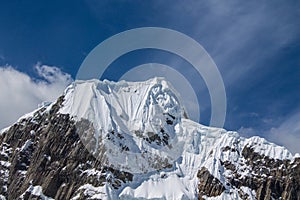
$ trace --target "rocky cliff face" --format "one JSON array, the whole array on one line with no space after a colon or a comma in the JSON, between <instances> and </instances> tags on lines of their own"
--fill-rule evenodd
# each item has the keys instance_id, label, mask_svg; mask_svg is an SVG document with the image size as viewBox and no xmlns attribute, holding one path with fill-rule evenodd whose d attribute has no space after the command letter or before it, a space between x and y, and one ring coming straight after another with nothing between
<instances>
[{"instance_id":1,"label":"rocky cliff face","mask_svg":"<svg viewBox=\"0 0 300 200\"><path fill-rule=\"evenodd\" d=\"M210 174L206 168L202 168L197 175L199 179L199 199L206 199L202 197L215 197L220 195L224 192L229 192L227 188L235 188L238 192L238 199L260 199L264 200L275 199L300 199L300 158L296 158L293 162L287 159L283 160L275 159L254 152L252 148L248 146L244 147L243 152L238 152L236 149L228 147L223 148L223 151L230 151L239 153L243 160L240 165L227 160L219 160L224 172L224 177L226 184L223 185L220 181ZM245 175L246 168L251 169ZM248 190L248 187L252 192Z\"/></svg>"},{"instance_id":2,"label":"rocky cliff face","mask_svg":"<svg viewBox=\"0 0 300 200\"><path fill-rule=\"evenodd\" d=\"M247 139L240 137L237 133L203 126L181 117L176 111L179 107L175 98L168 103L173 102L173 107L169 104L159 116L160 108L165 105L158 95L157 90L163 92L162 88L154 89L152 84L149 90L151 95L144 99L146 103L152 101L153 108L148 107L147 114L140 113L145 121L139 126L133 126L128 111L120 112L116 110L105 117L113 119L111 123L115 126L105 130L105 126L97 127L94 123L110 124L94 121L85 117L80 118L64 108L70 100L69 93L59 98L57 102L47 107L41 108L29 116L25 117L0 134L0 199L139 199L275 199L300 199L300 157L294 156L285 149L268 142L261 138L255 137ZM143 123L151 126L154 111L155 126L161 120L152 130L144 127ZM168 91L164 97L169 98L174 96ZM116 112L122 119L112 117ZM101 135L96 135L98 128L102 130ZM98 109L97 112L107 112L104 106L104 110ZM109 149L108 144L113 146L115 150ZM120 89L129 89L127 85ZM160 83L155 82L155 87ZM138 120L134 123L140 124Z\"/></svg>"}]
</instances>

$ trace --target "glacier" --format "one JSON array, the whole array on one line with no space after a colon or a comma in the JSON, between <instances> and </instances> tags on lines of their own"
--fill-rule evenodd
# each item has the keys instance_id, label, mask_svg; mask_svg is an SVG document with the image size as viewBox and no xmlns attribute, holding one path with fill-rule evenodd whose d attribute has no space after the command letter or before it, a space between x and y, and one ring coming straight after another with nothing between
<instances>
[{"instance_id":1,"label":"glacier","mask_svg":"<svg viewBox=\"0 0 300 200\"><path fill-rule=\"evenodd\" d=\"M229 151L221 151L226 147L231 147L241 153L245 146L250 146L259 154L276 159L294 159L294 155L285 148L271 143L260 137L244 138L234 131L227 131L221 128L208 127L192 121L185 116L179 93L175 91L169 82L163 78L154 78L144 82L118 82L93 80L85 81L76 81L65 90L65 100L60 112L64 114L71 114L76 120L87 119L93 123L95 130L95 136L105 143L107 150L108 163L115 167L135 174L133 182L126 185L117 191L109 190L122 199L197 199L198 180L197 175L198 170L203 167L207 168L212 175L226 185L224 174L231 175L217 160L226 160L235 163L243 162L243 158L239 154ZM168 135L167 144L149 142L143 136L150 132L160 136L163 129ZM212 199L235 199L238 195L238 190L228 187L229 192L223 194L219 197ZM122 135L118 142L113 143L106 139L105 133L115 131ZM152 166L162 159L170 164L171 168L160 166ZM115 145L125 143L129 150L123 151ZM244 167L242 174L244 176L251 175L251 170ZM249 193L249 197L254 196L251 189L244 187L245 192Z\"/></svg>"},{"instance_id":2,"label":"glacier","mask_svg":"<svg viewBox=\"0 0 300 200\"><path fill-rule=\"evenodd\" d=\"M78 187L74 193L72 199L82 199L82 195L87 199L212 199L216 200L225 199L256 199L261 197L262 190L260 184L267 180L272 181L277 172L289 181L293 177L289 177L288 170L292 171L299 168L300 158L299 154L294 155L288 150L257 136L249 138L241 137L237 132L215 127L209 127L190 120L184 108L180 95L166 79L157 77L143 82L128 82L124 81L116 82L105 80L78 80L72 83L65 91L62 97L52 104L44 104L38 109L20 118L14 126L5 129L0 132L0 139L7 142L10 137L5 135L18 124L33 123L35 128L29 131L27 139L18 143L19 147L14 149L6 142L0 148L0 156L8 158L0 162L0 174L5 175L4 183L9 181L10 154L16 151L29 155L35 145L41 143L31 138L41 138L41 129L43 134L47 133L49 123L53 118L55 130L64 130L62 125L55 118L65 119L69 117L74 121L80 140L73 143L72 147L76 148L81 141L90 154L100 163L101 167L92 164L90 160L85 163L79 163L75 168L80 170L80 176L98 180L105 179L104 183L96 186L91 182L86 182ZM51 199L56 196L48 197L42 186L43 182L39 186L30 184L20 197L22 199L27 192L45 199ZM113 170L117 170L121 175L128 174L133 177L114 186L110 180L115 178ZM44 158L46 163L59 162L51 159L59 155L52 156L44 154ZM67 183L63 183L59 188L71 187ZM63 166L61 170L64 174L68 166ZM27 172L23 170L21 175L26 176ZM63 132L59 134L71 134L70 129L68 133ZM5 198L0 192L0 200ZM289 192L282 192L283 197ZM52 111L59 107L57 113ZM103 166L111 170L103 170ZM83 167L87 163L89 167ZM48 151L56 151L52 149Z\"/></svg>"}]
</instances>

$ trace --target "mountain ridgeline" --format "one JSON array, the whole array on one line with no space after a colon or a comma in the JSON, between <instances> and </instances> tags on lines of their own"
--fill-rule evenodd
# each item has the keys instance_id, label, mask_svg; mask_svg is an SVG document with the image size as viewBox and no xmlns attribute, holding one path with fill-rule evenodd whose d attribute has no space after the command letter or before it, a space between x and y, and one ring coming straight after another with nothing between
<instances>
[{"instance_id":1,"label":"mountain ridgeline","mask_svg":"<svg viewBox=\"0 0 300 200\"><path fill-rule=\"evenodd\" d=\"M300 200L300 154L293 155L285 148L271 143L260 137L243 138L236 132L202 125L192 121L187 118L179 95L167 81L162 78L155 78L144 82L115 82L94 80L76 81L70 85L56 102L38 109L22 117L14 124L0 133L0 199L14 200L19 199L171 199L260 199L264 200L275 199Z\"/></svg>"}]
</instances>

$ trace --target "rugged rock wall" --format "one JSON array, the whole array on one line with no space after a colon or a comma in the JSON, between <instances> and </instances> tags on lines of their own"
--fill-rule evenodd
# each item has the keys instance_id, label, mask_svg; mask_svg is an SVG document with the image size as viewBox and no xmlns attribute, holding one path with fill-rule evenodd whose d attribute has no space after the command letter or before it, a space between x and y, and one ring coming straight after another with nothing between
<instances>
[{"instance_id":1,"label":"rugged rock wall","mask_svg":"<svg viewBox=\"0 0 300 200\"><path fill-rule=\"evenodd\" d=\"M65 97L61 97L49 112L42 108L31 117L22 120L0 135L0 199L4 197L9 200L20 199L42 199L46 196L55 199L88 199L93 193L87 193L83 185L88 185L95 188L108 184L114 189L118 190L134 179L134 174L113 168L108 164L104 154L105 148L100 145L97 151L98 159L88 152L83 144L88 145L94 145L93 130L92 124L86 120L76 122L67 114L57 113ZM241 152L236 147L223 147L221 151L234 154L239 158L240 164L219 158L216 162L220 164L219 170L223 171L221 180L213 176L207 168L203 167L198 170L197 177L199 181L197 194L199 199L204 199L208 197L217 197L234 189L239 190L239 199L250 199L249 194L244 192L243 186L255 191L255 199L277 199L300 200L300 157L293 160L278 160L256 153L251 146L246 145ZM107 133L110 138L123 137L115 132ZM85 135L86 141L80 139L78 133ZM158 141L149 135L149 142ZM167 144L165 138L159 138L158 140ZM35 191L39 187L43 189L39 193ZM167 163L164 168L169 168L173 167ZM248 170L245 176L244 169ZM127 150L125 145L123 151ZM80 126L75 125L80 122Z\"/></svg>"},{"instance_id":2,"label":"rugged rock wall","mask_svg":"<svg viewBox=\"0 0 300 200\"><path fill-rule=\"evenodd\" d=\"M277 199L290 200L300 200L300 158L296 158L293 162L290 160L284 160L274 159L257 153L249 146L245 146L242 152L237 152L236 148L228 147L224 148L223 151L230 151L238 153L245 161L242 165L246 166L247 168L252 170L247 175L243 175L244 171L237 168L236 164L226 160L224 161L219 160L224 169L230 171L230 176L225 175L226 185L222 185L220 181L212 175L209 172L206 168L202 168L198 173L199 183L198 187L199 191L199 199L203 199L203 197L214 197L218 196L228 188L235 188L239 190L239 199L249 199L249 195L243 192L242 187L248 187L256 192L256 199L263 200Z\"/></svg>"},{"instance_id":3,"label":"rugged rock wall","mask_svg":"<svg viewBox=\"0 0 300 200\"><path fill-rule=\"evenodd\" d=\"M43 189L43 195L57 199L70 199L76 195L80 195L79 199L86 199L85 194L80 192L80 186L88 183L96 187L107 183L111 184L114 188L119 188L125 182L132 180L132 176L130 173L122 172L104 165L92 156L83 145L77 133L75 122L67 115L57 113L63 98L63 96L52 109L50 112L46 112L42 109L36 112L32 118L25 119L14 125L10 129L0 136L1 163L0 168L0 194L10 200L18 199L21 195L25 199L32 199L35 197L30 190L31 186L41 186ZM83 172L92 168L102 174L88 174ZM111 175L107 179L107 173Z\"/></svg>"},{"instance_id":4,"label":"rugged rock wall","mask_svg":"<svg viewBox=\"0 0 300 200\"><path fill-rule=\"evenodd\" d=\"M203 196L212 197L218 196L222 194L225 190L225 188L221 182L216 178L212 175L210 173L204 166L198 173L197 176L199 180L198 191L199 189L199 198L200 200L204 199Z\"/></svg>"},{"instance_id":5,"label":"rugged rock wall","mask_svg":"<svg viewBox=\"0 0 300 200\"><path fill-rule=\"evenodd\" d=\"M238 188L242 186L246 186L256 191L257 199L300 199L300 158L296 158L292 164L290 160L277 160L259 154L253 151L251 147L246 146L242 151L242 155L246 161L245 165L251 166L253 176L238 180L239 175L237 174L230 180L231 184Z\"/></svg>"}]
</instances>

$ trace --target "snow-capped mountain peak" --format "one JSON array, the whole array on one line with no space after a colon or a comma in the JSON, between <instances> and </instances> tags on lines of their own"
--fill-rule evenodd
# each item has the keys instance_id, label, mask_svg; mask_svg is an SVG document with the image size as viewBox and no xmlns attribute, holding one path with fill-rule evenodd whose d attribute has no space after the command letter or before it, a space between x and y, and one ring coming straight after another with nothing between
<instances>
[{"instance_id":1,"label":"snow-capped mountain peak","mask_svg":"<svg viewBox=\"0 0 300 200\"><path fill-rule=\"evenodd\" d=\"M119 82L93 80L87 81L77 81L67 88L65 92L65 101L60 111L62 113L66 113L70 114L78 119L84 118L96 122L95 126L101 128L106 131L113 129L122 131L126 131L127 128L145 131L157 131L157 126L162 125L164 119L176 118L171 120L175 122L179 121L183 113L182 106L178 95L169 82L162 78L154 78L144 82L127 82L123 81ZM120 120L123 122L119 124L114 124L113 120Z\"/></svg>"},{"instance_id":2,"label":"snow-capped mountain peak","mask_svg":"<svg viewBox=\"0 0 300 200\"><path fill-rule=\"evenodd\" d=\"M93 80L85 81L75 81L55 103L45 105L34 112L21 118L16 124L5 130L0 136L0 175L0 184L3 188L0 192L0 198L17 199L39 198L72 199L280 199L300 199L300 159L298 155L292 155L286 148L278 146L259 137L243 138L236 132L201 125L186 118L180 97L170 84L164 78L155 78L144 82L117 82Z\"/></svg>"},{"instance_id":3,"label":"snow-capped mountain peak","mask_svg":"<svg viewBox=\"0 0 300 200\"><path fill-rule=\"evenodd\" d=\"M168 165L172 165L173 161L179 157L180 153L178 143L174 148L172 144L177 140L175 126L181 123L181 119L183 115L183 110L178 96L170 84L164 78L154 78L144 82L117 82L93 80L87 81L77 81L67 88L65 92L65 100L59 113L66 114L70 114L78 121L85 119L93 123L94 135L97 141L93 146L89 145L88 149L91 153L96 154L103 148L107 149L105 156L105 160L119 169L125 169L131 172L147 172L164 168ZM153 164L153 160L160 158L160 164L157 163ZM81 127L81 122L76 124ZM81 138L86 136L80 134Z\"/></svg>"}]
</instances>

